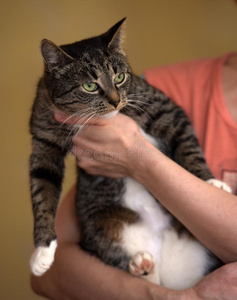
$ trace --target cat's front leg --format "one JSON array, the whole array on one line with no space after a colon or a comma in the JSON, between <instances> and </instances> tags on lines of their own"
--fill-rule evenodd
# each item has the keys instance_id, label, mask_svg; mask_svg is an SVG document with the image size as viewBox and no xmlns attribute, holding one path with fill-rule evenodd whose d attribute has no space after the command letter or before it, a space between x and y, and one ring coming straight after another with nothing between
<instances>
[{"instance_id":1,"label":"cat's front leg","mask_svg":"<svg viewBox=\"0 0 237 300\"><path fill-rule=\"evenodd\" d=\"M208 181L206 182L216 187L224 190L230 193L232 193L232 191L229 185L224 182L220 180L216 179L213 178L213 179L206 180Z\"/></svg>"},{"instance_id":2,"label":"cat's front leg","mask_svg":"<svg viewBox=\"0 0 237 300\"><path fill-rule=\"evenodd\" d=\"M48 247L44 246L40 246L36 248L31 257L30 261L30 265L32 273L37 276L40 276L46 272L51 266L54 260L54 257L57 245L57 240L52 240L49 245Z\"/></svg>"},{"instance_id":3,"label":"cat's front leg","mask_svg":"<svg viewBox=\"0 0 237 300\"><path fill-rule=\"evenodd\" d=\"M54 259L54 255L57 245L55 227L55 217L59 198L61 190L64 168L64 157L57 147L53 148L52 145L48 145L41 140L33 139L33 152L30 161L30 169L31 191L32 203L34 218L34 238L35 250L31 258L30 263L32 273L39 276L49 269Z\"/></svg>"},{"instance_id":4,"label":"cat's front leg","mask_svg":"<svg viewBox=\"0 0 237 300\"><path fill-rule=\"evenodd\" d=\"M195 135L193 128L188 121L185 122L185 115L183 115L183 121L177 122L177 128L182 128L182 123L186 123L184 130L180 129L179 134L175 134L172 140L171 147L174 151L174 157L177 162L182 166L193 174L200 178L204 180L208 183L214 186L224 190L230 193L232 192L230 187L222 181L214 178L207 164L202 150Z\"/></svg>"}]
</instances>

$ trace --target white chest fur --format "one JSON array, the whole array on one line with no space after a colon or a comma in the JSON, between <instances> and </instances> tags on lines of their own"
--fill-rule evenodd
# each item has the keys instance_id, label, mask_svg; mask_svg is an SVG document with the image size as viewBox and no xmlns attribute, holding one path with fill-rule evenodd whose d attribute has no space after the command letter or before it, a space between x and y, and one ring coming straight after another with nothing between
<instances>
[{"instance_id":1,"label":"white chest fur","mask_svg":"<svg viewBox=\"0 0 237 300\"><path fill-rule=\"evenodd\" d=\"M160 259L162 242L163 238L162 234L165 228L169 228L172 218L152 195L142 185L131 178L125 178L125 191L123 199L123 205L128 208L138 213L140 217L140 222L132 225L124 225L123 236L123 246L130 255L133 256L140 250L146 251L152 254L158 262ZM152 137L148 135L141 129L140 130L143 136L154 145L157 146L157 142Z\"/></svg>"},{"instance_id":2,"label":"white chest fur","mask_svg":"<svg viewBox=\"0 0 237 300\"><path fill-rule=\"evenodd\" d=\"M168 226L170 226L171 217L158 202L141 184L130 178L126 178L126 190L124 195L123 204L124 206L133 210L137 212L140 216L143 223L148 225L152 231L156 232L156 234L160 234L160 231L164 230Z\"/></svg>"},{"instance_id":3,"label":"white chest fur","mask_svg":"<svg viewBox=\"0 0 237 300\"><path fill-rule=\"evenodd\" d=\"M126 188L123 201L124 206L129 208L139 213L143 222L149 226L151 230L159 234L161 230L165 228L170 225L171 217L161 206L158 202L141 184L130 178L126 178ZM152 144L157 147L158 146L157 142L154 138L147 134L140 128L139 129L142 135Z\"/></svg>"},{"instance_id":4,"label":"white chest fur","mask_svg":"<svg viewBox=\"0 0 237 300\"><path fill-rule=\"evenodd\" d=\"M137 212L140 217L140 222L130 225L124 225L122 237L122 246L132 258L140 251L144 251L149 253L153 256L155 264L154 271L145 278L155 283L164 285L167 287L175 289L185 289L194 285L204 275L205 267L208 263L208 258L207 251L197 240L190 239L189 235L179 236L177 232L171 227L171 223L172 217L146 189L139 183L130 178L126 178L125 187L125 191L123 199L123 205ZM143 136L154 145L158 146L156 141L150 136L140 129Z\"/></svg>"}]
</instances>

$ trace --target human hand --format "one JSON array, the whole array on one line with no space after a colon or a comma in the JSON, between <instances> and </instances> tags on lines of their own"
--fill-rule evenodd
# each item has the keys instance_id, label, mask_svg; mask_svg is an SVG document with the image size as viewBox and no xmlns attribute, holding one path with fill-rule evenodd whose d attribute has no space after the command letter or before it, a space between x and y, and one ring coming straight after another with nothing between
<instances>
[{"instance_id":1,"label":"human hand","mask_svg":"<svg viewBox=\"0 0 237 300\"><path fill-rule=\"evenodd\" d=\"M213 299L218 300L233 300L237 299L237 262L227 264L211 273L198 282L193 289L195 293L195 297L198 299L213 300Z\"/></svg>"},{"instance_id":2,"label":"human hand","mask_svg":"<svg viewBox=\"0 0 237 300\"><path fill-rule=\"evenodd\" d=\"M128 176L134 177L133 176L134 169L137 168L138 158L140 157L139 152L144 151L145 147L149 147L149 144L141 134L136 123L130 118L119 113L117 116L111 119L99 119L94 123L87 126L74 137L73 140L74 146L72 150L78 161L78 165L88 173L95 175L101 175L113 178L118 178ZM68 118L68 115L55 114L55 119L60 122L64 122L68 124L74 124L75 120L72 118Z\"/></svg>"}]
</instances>

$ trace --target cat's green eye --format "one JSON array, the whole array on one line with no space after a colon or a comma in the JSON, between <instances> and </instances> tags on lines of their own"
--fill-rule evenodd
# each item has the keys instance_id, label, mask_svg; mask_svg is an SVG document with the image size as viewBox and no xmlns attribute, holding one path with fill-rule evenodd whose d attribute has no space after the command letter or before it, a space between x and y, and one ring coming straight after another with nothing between
<instances>
[{"instance_id":1,"label":"cat's green eye","mask_svg":"<svg viewBox=\"0 0 237 300\"><path fill-rule=\"evenodd\" d=\"M83 84L83 88L87 91L90 92L94 92L98 89L98 85L96 83L92 82L88 82L88 83Z\"/></svg>"},{"instance_id":2,"label":"cat's green eye","mask_svg":"<svg viewBox=\"0 0 237 300\"><path fill-rule=\"evenodd\" d=\"M115 84L119 84L123 82L125 78L125 74L123 73L121 73L115 77L114 80Z\"/></svg>"}]
</instances>

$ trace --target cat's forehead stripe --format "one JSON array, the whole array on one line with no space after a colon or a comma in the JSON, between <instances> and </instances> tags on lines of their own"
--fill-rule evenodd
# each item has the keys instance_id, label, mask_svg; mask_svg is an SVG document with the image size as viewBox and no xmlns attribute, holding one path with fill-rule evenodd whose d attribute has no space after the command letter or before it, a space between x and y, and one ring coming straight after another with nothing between
<instances>
[{"instance_id":1,"label":"cat's forehead stripe","mask_svg":"<svg viewBox=\"0 0 237 300\"><path fill-rule=\"evenodd\" d=\"M112 65L113 70L116 75L117 71L117 67L114 63L114 65Z\"/></svg>"},{"instance_id":2,"label":"cat's forehead stripe","mask_svg":"<svg viewBox=\"0 0 237 300\"><path fill-rule=\"evenodd\" d=\"M96 80L98 79L98 77L95 70L92 68L90 68L89 71L90 75Z\"/></svg>"}]
</instances>

